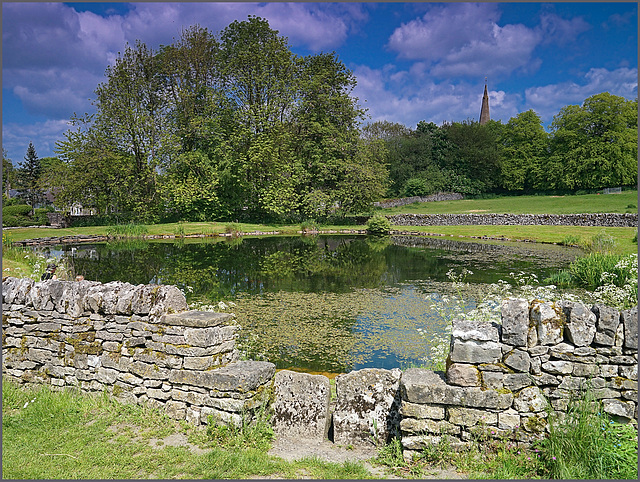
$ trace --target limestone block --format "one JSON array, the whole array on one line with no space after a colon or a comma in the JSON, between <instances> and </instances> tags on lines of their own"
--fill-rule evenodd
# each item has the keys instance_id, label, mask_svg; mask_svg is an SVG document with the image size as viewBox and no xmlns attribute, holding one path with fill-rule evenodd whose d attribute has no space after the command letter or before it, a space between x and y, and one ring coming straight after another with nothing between
<instances>
[{"instance_id":1,"label":"limestone block","mask_svg":"<svg viewBox=\"0 0 640 482\"><path fill-rule=\"evenodd\" d=\"M452 362L467 363L494 363L500 361L502 356L501 344L490 341L481 341L471 340L465 341L452 337L451 344L451 348L449 356Z\"/></svg>"},{"instance_id":2,"label":"limestone block","mask_svg":"<svg viewBox=\"0 0 640 482\"><path fill-rule=\"evenodd\" d=\"M576 390L580 390L586 388L587 384L587 379L580 377L566 376L562 378L561 382L558 386L559 389Z\"/></svg>"},{"instance_id":3,"label":"limestone block","mask_svg":"<svg viewBox=\"0 0 640 482\"><path fill-rule=\"evenodd\" d=\"M602 305L594 305L591 309L595 314L597 318L597 329L594 340L596 344L611 346L614 344L615 337L618 326L620 322L620 315L619 311L613 308Z\"/></svg>"},{"instance_id":4,"label":"limestone block","mask_svg":"<svg viewBox=\"0 0 640 482\"><path fill-rule=\"evenodd\" d=\"M514 408L519 412L542 412L547 406L547 402L541 390L537 387L527 387L520 391L514 398L513 403Z\"/></svg>"},{"instance_id":5,"label":"limestone block","mask_svg":"<svg viewBox=\"0 0 640 482\"><path fill-rule=\"evenodd\" d=\"M117 377L117 381L118 380L127 384L136 386L142 388L142 392L146 391L142 385L144 381L143 379L134 375L130 373L124 372L119 372Z\"/></svg>"},{"instance_id":6,"label":"limestone block","mask_svg":"<svg viewBox=\"0 0 640 482\"><path fill-rule=\"evenodd\" d=\"M529 348L528 351L531 357L537 357L548 354L549 352L549 347L547 346L538 345Z\"/></svg>"},{"instance_id":7,"label":"limestone block","mask_svg":"<svg viewBox=\"0 0 640 482\"><path fill-rule=\"evenodd\" d=\"M282 370L275 375L274 389L275 393L275 402L272 407L273 413L272 419L274 430L277 434L282 434L298 436L302 438L311 439L322 441L328 437L330 422L329 406L330 402L330 383L327 377L320 375L313 375L286 370Z\"/></svg>"},{"instance_id":8,"label":"limestone block","mask_svg":"<svg viewBox=\"0 0 640 482\"><path fill-rule=\"evenodd\" d=\"M335 443L344 444L370 444L373 440L377 443L386 443L392 434L396 434L400 408L399 383L402 372L398 369L388 370L371 368L359 370L337 376L335 380L337 399L333 417L334 439Z\"/></svg>"},{"instance_id":9,"label":"limestone block","mask_svg":"<svg viewBox=\"0 0 640 482\"><path fill-rule=\"evenodd\" d=\"M554 345L561 342L563 338L564 315L561 310L550 303L542 302L534 302L530 311L530 317L536 327L537 343L544 345Z\"/></svg>"},{"instance_id":10,"label":"limestone block","mask_svg":"<svg viewBox=\"0 0 640 482\"><path fill-rule=\"evenodd\" d=\"M572 362L561 360L557 360L555 361L549 361L542 364L542 369L547 372L552 374L561 375L572 374L574 365Z\"/></svg>"},{"instance_id":11,"label":"limestone block","mask_svg":"<svg viewBox=\"0 0 640 482\"><path fill-rule=\"evenodd\" d=\"M424 404L418 404L405 401L402 401L401 408L401 413L402 417L409 417L419 419L425 419L442 420L445 416L445 410L443 406Z\"/></svg>"},{"instance_id":12,"label":"limestone block","mask_svg":"<svg viewBox=\"0 0 640 482\"><path fill-rule=\"evenodd\" d=\"M112 369L101 367L97 369L97 376L96 378L99 382L110 385L115 382L120 372Z\"/></svg>"},{"instance_id":13,"label":"limestone block","mask_svg":"<svg viewBox=\"0 0 640 482\"><path fill-rule=\"evenodd\" d=\"M147 349L135 348L132 357L133 360L158 365L156 366L174 369L178 369L182 368L183 362L183 358L178 356L170 355L160 352Z\"/></svg>"},{"instance_id":14,"label":"limestone block","mask_svg":"<svg viewBox=\"0 0 640 482\"><path fill-rule=\"evenodd\" d=\"M476 408L491 408L500 409L509 408L514 396L510 393L499 393L493 390L485 390L475 387L459 387L447 385L443 374L422 369L410 368L403 373L400 383L400 392L403 400L415 403L422 403L448 405L461 405Z\"/></svg>"},{"instance_id":15,"label":"limestone block","mask_svg":"<svg viewBox=\"0 0 640 482\"><path fill-rule=\"evenodd\" d=\"M226 313L218 313L194 310L166 314L160 318L159 322L166 325L175 326L182 326L196 328L208 328L227 325L233 322L233 315Z\"/></svg>"},{"instance_id":16,"label":"limestone block","mask_svg":"<svg viewBox=\"0 0 640 482\"><path fill-rule=\"evenodd\" d=\"M219 326L221 327L201 328L190 328L185 330L184 337L187 344L200 347L209 347L213 345L219 345L234 339L236 336L237 326Z\"/></svg>"},{"instance_id":17,"label":"limestone block","mask_svg":"<svg viewBox=\"0 0 640 482\"><path fill-rule=\"evenodd\" d=\"M522 347L527 346L527 336L529 328L529 305L527 300L521 299L507 299L502 302L501 310L502 330L502 342L509 345Z\"/></svg>"},{"instance_id":18,"label":"limestone block","mask_svg":"<svg viewBox=\"0 0 640 482\"><path fill-rule=\"evenodd\" d=\"M609 386L615 389L634 390L638 390L638 384L637 380L632 380L627 378L619 377L615 377L609 382Z\"/></svg>"},{"instance_id":19,"label":"limestone block","mask_svg":"<svg viewBox=\"0 0 640 482\"><path fill-rule=\"evenodd\" d=\"M462 408L452 407L447 409L448 417L448 421L453 424L467 427L475 425L479 423L491 425L497 424L497 414L483 410L468 408Z\"/></svg>"},{"instance_id":20,"label":"limestone block","mask_svg":"<svg viewBox=\"0 0 640 482\"><path fill-rule=\"evenodd\" d=\"M621 319L624 326L624 342L623 346L626 348L638 349L638 309L636 307L630 310L625 310L621 312Z\"/></svg>"},{"instance_id":21,"label":"limestone block","mask_svg":"<svg viewBox=\"0 0 640 482\"><path fill-rule=\"evenodd\" d=\"M51 361L53 355L51 351L42 349L34 348L28 348L28 359L35 362L40 363L45 363Z\"/></svg>"},{"instance_id":22,"label":"limestone block","mask_svg":"<svg viewBox=\"0 0 640 482\"><path fill-rule=\"evenodd\" d=\"M530 367L530 373L533 375L541 375L542 373L541 369L542 361L540 357L533 357L535 358L531 358Z\"/></svg>"},{"instance_id":23,"label":"limestone block","mask_svg":"<svg viewBox=\"0 0 640 482\"><path fill-rule=\"evenodd\" d=\"M206 405L210 402L210 398L208 395L187 390L172 389L169 393L170 393L173 400L184 401L191 405L197 405L201 406Z\"/></svg>"},{"instance_id":24,"label":"limestone block","mask_svg":"<svg viewBox=\"0 0 640 482\"><path fill-rule=\"evenodd\" d=\"M576 346L581 347L590 345L594 338L596 331L596 317L595 313L582 303L574 302L564 302L563 309L567 321L565 327L565 332L569 340Z\"/></svg>"},{"instance_id":25,"label":"limestone block","mask_svg":"<svg viewBox=\"0 0 640 482\"><path fill-rule=\"evenodd\" d=\"M159 317L169 312L181 312L189 309L188 307L184 293L178 288L172 285L161 285L155 295L149 314L150 317Z\"/></svg>"},{"instance_id":26,"label":"limestone block","mask_svg":"<svg viewBox=\"0 0 640 482\"><path fill-rule=\"evenodd\" d=\"M185 403L183 402L172 400L168 400L165 405L165 411L170 418L177 420L184 419L186 415L186 409L187 407Z\"/></svg>"},{"instance_id":27,"label":"limestone block","mask_svg":"<svg viewBox=\"0 0 640 482\"><path fill-rule=\"evenodd\" d=\"M505 355L503 360L504 364L513 369L522 372L529 372L530 366L530 356L526 351L515 349Z\"/></svg>"},{"instance_id":28,"label":"limestone block","mask_svg":"<svg viewBox=\"0 0 640 482\"><path fill-rule=\"evenodd\" d=\"M214 389L221 392L235 392L243 394L257 390L260 386L264 385L272 379L275 373L275 366L273 363L257 361L239 361L229 364L222 368L205 371L180 370L176 369L170 371L168 379L170 383L176 383Z\"/></svg>"},{"instance_id":29,"label":"limestone block","mask_svg":"<svg viewBox=\"0 0 640 482\"><path fill-rule=\"evenodd\" d=\"M505 375L503 381L504 388L513 391L517 391L525 387L531 386L534 383L531 376L527 373L516 373Z\"/></svg>"},{"instance_id":30,"label":"limestone block","mask_svg":"<svg viewBox=\"0 0 640 482\"><path fill-rule=\"evenodd\" d=\"M25 304L28 299L30 299L29 293L35 283L31 278L20 278L8 277L2 281L2 289L3 303L12 304ZM3 313L5 310L3 306Z\"/></svg>"},{"instance_id":31,"label":"limestone block","mask_svg":"<svg viewBox=\"0 0 640 482\"><path fill-rule=\"evenodd\" d=\"M463 386L480 386L480 371L473 365L458 363L453 363L448 368L446 372L447 374L447 382L452 385Z\"/></svg>"},{"instance_id":32,"label":"limestone block","mask_svg":"<svg viewBox=\"0 0 640 482\"><path fill-rule=\"evenodd\" d=\"M483 386L489 389L497 390L504 387L504 374L500 372L484 371L480 373L482 373L482 386Z\"/></svg>"},{"instance_id":33,"label":"limestone block","mask_svg":"<svg viewBox=\"0 0 640 482\"><path fill-rule=\"evenodd\" d=\"M169 369L157 366L159 365L146 363L141 361L132 361L129 366L129 370L130 372L143 378L149 378L163 380L167 380L169 377Z\"/></svg>"},{"instance_id":34,"label":"limestone block","mask_svg":"<svg viewBox=\"0 0 640 482\"><path fill-rule=\"evenodd\" d=\"M598 366L593 364L574 363L573 376L580 377L588 377L597 375L599 371Z\"/></svg>"},{"instance_id":35,"label":"limestone block","mask_svg":"<svg viewBox=\"0 0 640 482\"><path fill-rule=\"evenodd\" d=\"M636 364L637 365L625 366L620 366L619 369L619 375L622 377L637 381L638 379L638 365Z\"/></svg>"},{"instance_id":36,"label":"limestone block","mask_svg":"<svg viewBox=\"0 0 640 482\"><path fill-rule=\"evenodd\" d=\"M420 455L419 451L429 446L436 445L439 443L442 437L438 435L415 435L413 436L402 436L401 442L403 446L403 456L407 462L411 462L411 458L406 459L407 454L415 453L416 455Z\"/></svg>"},{"instance_id":37,"label":"limestone block","mask_svg":"<svg viewBox=\"0 0 640 482\"><path fill-rule=\"evenodd\" d=\"M510 409L503 412L497 413L497 425L499 429L506 430L515 430L520 427L521 420L519 414L516 410Z\"/></svg>"},{"instance_id":38,"label":"limestone block","mask_svg":"<svg viewBox=\"0 0 640 482\"><path fill-rule=\"evenodd\" d=\"M146 392L148 397L151 399L156 399L165 401L171 398L171 393L155 388L147 388Z\"/></svg>"},{"instance_id":39,"label":"limestone block","mask_svg":"<svg viewBox=\"0 0 640 482\"><path fill-rule=\"evenodd\" d=\"M195 409L191 407L187 407L186 412L185 418L188 423L195 425L200 425L201 414L200 410Z\"/></svg>"},{"instance_id":40,"label":"limestone block","mask_svg":"<svg viewBox=\"0 0 640 482\"><path fill-rule=\"evenodd\" d=\"M621 417L625 419L631 419L634 417L635 405L633 402L624 402L619 400L613 399L602 399L603 406L603 410L607 413L614 416Z\"/></svg>"},{"instance_id":41,"label":"limestone block","mask_svg":"<svg viewBox=\"0 0 640 482\"><path fill-rule=\"evenodd\" d=\"M241 415L237 413L231 413L213 408L209 407L201 407L201 422L207 424L212 423L215 425L219 424L228 425L232 424L238 427L242 426L243 420Z\"/></svg>"},{"instance_id":42,"label":"limestone block","mask_svg":"<svg viewBox=\"0 0 640 482\"><path fill-rule=\"evenodd\" d=\"M487 341L497 343L500 341L499 332L499 325L493 322L471 320L459 319L454 319L452 323L452 337L461 340Z\"/></svg>"},{"instance_id":43,"label":"limestone block","mask_svg":"<svg viewBox=\"0 0 640 482\"><path fill-rule=\"evenodd\" d=\"M618 366L616 365L601 365L599 368L599 375L602 377L608 378L613 377L618 375Z\"/></svg>"},{"instance_id":44,"label":"limestone block","mask_svg":"<svg viewBox=\"0 0 640 482\"><path fill-rule=\"evenodd\" d=\"M403 418L400 423L400 429L403 435L406 434L435 434L439 435L444 433L456 435L460 434L460 427L453 424L445 420L438 421L427 419L423 419Z\"/></svg>"}]
</instances>

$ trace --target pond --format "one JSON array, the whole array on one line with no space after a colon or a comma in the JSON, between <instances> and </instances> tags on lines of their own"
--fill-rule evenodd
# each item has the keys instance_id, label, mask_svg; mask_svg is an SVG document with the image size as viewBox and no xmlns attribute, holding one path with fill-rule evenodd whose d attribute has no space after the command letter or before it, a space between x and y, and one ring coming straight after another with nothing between
<instances>
[{"instance_id":1,"label":"pond","mask_svg":"<svg viewBox=\"0 0 640 482\"><path fill-rule=\"evenodd\" d=\"M475 287L510 279L510 273L522 271L535 274L541 279L568 265L578 254L579 250L555 246L524 243L463 242L445 238L401 236L379 239L362 236L322 236L218 238L190 239L154 242L136 241L59 246L45 249L49 256L64 257L75 272L90 280L105 282L116 280L137 284L144 283L175 284L185 292L190 303L214 304L220 301L236 303L226 311L233 311L241 328L239 344L250 358L272 360L278 367L314 372L340 373L367 367L385 368L419 366L429 359L433 337L443 334L449 321L442 314L442 297L452 291L448 271L460 273L465 267L473 272L465 280ZM478 297L472 289L463 295L465 306L474 307Z\"/></svg>"}]
</instances>

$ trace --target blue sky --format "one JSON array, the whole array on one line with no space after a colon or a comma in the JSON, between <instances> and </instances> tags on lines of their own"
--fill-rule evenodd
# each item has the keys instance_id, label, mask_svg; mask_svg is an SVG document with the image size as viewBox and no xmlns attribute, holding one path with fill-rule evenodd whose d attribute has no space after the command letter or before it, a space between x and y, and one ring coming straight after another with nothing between
<instances>
[{"instance_id":1,"label":"blue sky","mask_svg":"<svg viewBox=\"0 0 640 482\"><path fill-rule=\"evenodd\" d=\"M546 128L564 105L581 104L587 97L604 91L630 99L637 98L638 19L636 2L568 3L289 3L209 2L187 3L52 3L4 2L2 6L3 62L2 99L3 146L15 165L23 160L29 141L33 142L39 157L54 156L55 141L61 140L73 113L93 112L91 102L97 84L105 80L104 71L126 44L141 40L154 49L178 37L181 29L197 23L217 33L233 21L256 15L267 19L272 27L288 38L292 50L299 56L334 50L359 81L353 94L368 111L372 121L386 120L414 127L421 120L436 122L478 119L484 83L488 78L491 118L505 123L520 112L533 109L540 115Z\"/></svg>"}]
</instances>

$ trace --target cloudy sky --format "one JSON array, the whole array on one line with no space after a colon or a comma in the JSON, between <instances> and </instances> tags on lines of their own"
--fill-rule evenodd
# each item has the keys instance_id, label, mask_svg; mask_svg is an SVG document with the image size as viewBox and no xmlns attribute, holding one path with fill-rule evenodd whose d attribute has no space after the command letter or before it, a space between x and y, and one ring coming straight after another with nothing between
<instances>
[{"instance_id":1,"label":"cloudy sky","mask_svg":"<svg viewBox=\"0 0 640 482\"><path fill-rule=\"evenodd\" d=\"M171 43L184 28L197 23L217 33L234 20L245 20L249 14L263 17L288 40L293 52L302 55L333 51L357 77L358 85L354 92L373 120L386 120L414 127L421 119L437 123L479 118L485 76L488 80L491 117L504 123L517 114L532 108L541 116L546 127L563 106L582 103L587 97L605 91L630 99L637 98L638 17L636 3L252 3L245 2L151 3L48 3L4 2L2 6L2 103L3 145L15 165L23 160L29 141L33 142L39 157L54 156L55 142L62 139L72 113L92 112L91 102L96 86L105 80L105 69L125 46L140 40L153 48Z\"/></svg>"}]
</instances>

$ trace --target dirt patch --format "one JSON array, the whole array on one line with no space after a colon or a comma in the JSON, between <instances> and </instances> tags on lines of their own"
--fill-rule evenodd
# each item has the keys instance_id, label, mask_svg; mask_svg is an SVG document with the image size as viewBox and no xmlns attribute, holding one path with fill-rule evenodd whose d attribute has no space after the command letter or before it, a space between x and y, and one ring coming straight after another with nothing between
<instances>
[{"instance_id":1,"label":"dirt patch","mask_svg":"<svg viewBox=\"0 0 640 482\"><path fill-rule=\"evenodd\" d=\"M186 434L180 433L174 433L162 439L153 438L149 439L149 445L155 448L162 448L167 446L176 447L184 446L191 452L198 455L202 454L208 451L188 442Z\"/></svg>"},{"instance_id":2,"label":"dirt patch","mask_svg":"<svg viewBox=\"0 0 640 482\"><path fill-rule=\"evenodd\" d=\"M359 445L347 446L337 445L327 440L321 441L296 438L277 437L268 453L289 461L313 457L329 462L342 463L349 461L360 461L370 471L372 475L380 479L402 479L402 477L392 474L383 467L377 465L372 461L377 455L377 449L372 445L363 446ZM464 474L459 473L452 468L448 469L433 468L425 472L420 478L427 479L464 479L469 478Z\"/></svg>"}]
</instances>

